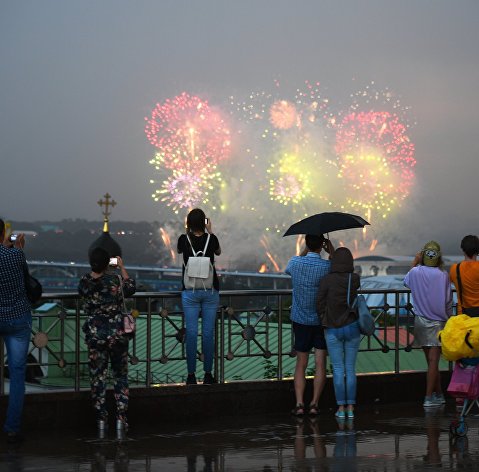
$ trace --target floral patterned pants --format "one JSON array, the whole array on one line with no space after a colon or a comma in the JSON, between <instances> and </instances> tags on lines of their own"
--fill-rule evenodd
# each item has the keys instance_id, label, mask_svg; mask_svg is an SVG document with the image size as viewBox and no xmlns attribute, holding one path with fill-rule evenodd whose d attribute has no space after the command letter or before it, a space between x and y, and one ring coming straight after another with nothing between
<instances>
[{"instance_id":1,"label":"floral patterned pants","mask_svg":"<svg viewBox=\"0 0 479 472\"><path fill-rule=\"evenodd\" d=\"M114 395L116 402L116 418L126 422L126 412L128 408L129 391L128 380L128 339L124 338L114 339L115 342L102 345L96 343L95 347L89 346L89 364L92 400L96 411L98 419L107 419L108 414L106 406L106 388L109 360L111 364L112 375L114 382Z\"/></svg>"}]
</instances>

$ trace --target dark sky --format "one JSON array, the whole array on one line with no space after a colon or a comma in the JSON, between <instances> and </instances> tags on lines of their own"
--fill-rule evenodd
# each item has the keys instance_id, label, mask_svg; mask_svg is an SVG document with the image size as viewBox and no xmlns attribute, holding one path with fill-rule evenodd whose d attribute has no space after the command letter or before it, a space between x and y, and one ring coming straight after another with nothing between
<instances>
[{"instance_id":1,"label":"dark sky","mask_svg":"<svg viewBox=\"0 0 479 472\"><path fill-rule=\"evenodd\" d=\"M114 217L124 220L156 220L166 215L151 198L151 160L153 149L143 133L144 119L156 104L185 90L204 96L214 103L224 103L229 95L239 96L255 89L270 89L276 78L292 90L308 79L326 84L329 94L344 101L354 89L354 80L363 84L373 80L396 91L411 108L417 124L410 132L416 147L416 184L412 195L391 222L402 235L411 233L411 240L436 239L456 240L468 233L478 233L479 115L479 2L475 0L396 0L274 1L250 0L158 1L19 0L0 3L0 149L2 167L0 216L14 220L27 220L101 217L96 201L108 190L118 202Z\"/></svg>"}]
</instances>

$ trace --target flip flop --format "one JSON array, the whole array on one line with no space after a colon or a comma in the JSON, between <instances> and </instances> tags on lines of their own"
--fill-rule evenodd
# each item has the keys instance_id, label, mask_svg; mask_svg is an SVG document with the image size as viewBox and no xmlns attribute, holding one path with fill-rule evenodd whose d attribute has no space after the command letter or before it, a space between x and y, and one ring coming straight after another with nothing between
<instances>
[{"instance_id":1,"label":"flip flop","mask_svg":"<svg viewBox=\"0 0 479 472\"><path fill-rule=\"evenodd\" d=\"M293 409L291 412L291 414L295 416L300 417L304 416L305 412L305 408L303 404L297 404Z\"/></svg>"}]
</instances>

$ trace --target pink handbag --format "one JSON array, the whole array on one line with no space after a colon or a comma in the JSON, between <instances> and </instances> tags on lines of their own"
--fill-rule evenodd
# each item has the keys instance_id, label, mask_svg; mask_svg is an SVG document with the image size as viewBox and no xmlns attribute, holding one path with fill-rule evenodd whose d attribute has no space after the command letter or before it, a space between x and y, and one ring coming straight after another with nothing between
<instances>
[{"instance_id":1,"label":"pink handbag","mask_svg":"<svg viewBox=\"0 0 479 472\"><path fill-rule=\"evenodd\" d=\"M479 366L471 366L463 365L460 361L456 361L447 392L452 396L458 398L463 398L474 399L479 397Z\"/></svg>"},{"instance_id":2,"label":"pink handbag","mask_svg":"<svg viewBox=\"0 0 479 472\"><path fill-rule=\"evenodd\" d=\"M136 328L136 323L135 319L131 313L123 313L123 329L126 334L130 334L135 332Z\"/></svg>"}]
</instances>

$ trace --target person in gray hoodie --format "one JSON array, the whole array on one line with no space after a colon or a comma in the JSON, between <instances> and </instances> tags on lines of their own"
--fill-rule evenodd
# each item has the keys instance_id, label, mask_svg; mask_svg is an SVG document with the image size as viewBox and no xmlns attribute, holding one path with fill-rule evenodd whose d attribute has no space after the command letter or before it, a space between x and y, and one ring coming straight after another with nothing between
<instances>
[{"instance_id":1,"label":"person in gray hoodie","mask_svg":"<svg viewBox=\"0 0 479 472\"><path fill-rule=\"evenodd\" d=\"M357 310L352 307L360 285L360 276L354 272L354 261L350 250L344 247L339 247L333 254L331 258L331 272L322 279L320 283L317 301L318 313L325 331L327 347L333 370L333 382L338 409L335 416L341 419L354 418L354 407L356 403L356 360L360 342L360 334Z\"/></svg>"}]
</instances>

